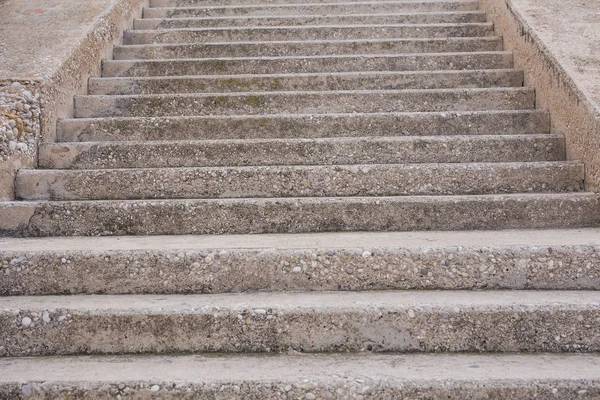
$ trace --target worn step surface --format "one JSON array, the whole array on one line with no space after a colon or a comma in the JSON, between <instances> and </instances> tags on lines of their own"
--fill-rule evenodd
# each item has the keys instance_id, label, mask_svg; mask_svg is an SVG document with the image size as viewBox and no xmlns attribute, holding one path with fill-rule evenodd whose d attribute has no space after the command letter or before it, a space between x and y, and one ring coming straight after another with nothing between
<instances>
[{"instance_id":1,"label":"worn step surface","mask_svg":"<svg viewBox=\"0 0 600 400\"><path fill-rule=\"evenodd\" d=\"M409 39L379 39L290 41L198 43L139 45L115 46L113 55L115 60L158 59L178 59L228 57L262 57L285 56L314 56L364 54L370 53L379 54L418 53L443 53L480 52L499 51L503 49L502 38L496 36L476 37Z\"/></svg>"},{"instance_id":2,"label":"worn step surface","mask_svg":"<svg viewBox=\"0 0 600 400\"><path fill-rule=\"evenodd\" d=\"M583 187L584 165L576 162L546 162L540 163L434 164L363 164L331 166L277 166L255 167L185 168L77 170L20 170L15 183L17 197L26 200L79 200L177 198L309 197L426 195L481 194L532 192L558 192L579 190Z\"/></svg>"},{"instance_id":3,"label":"worn step surface","mask_svg":"<svg viewBox=\"0 0 600 400\"><path fill-rule=\"evenodd\" d=\"M208 234L267 233L299 233L329 231L397 231L420 230L535 229L594 227L600 222L598 194L576 193L428 196L293 198L155 200L58 201L0 202L0 233L29 236Z\"/></svg>"},{"instance_id":4,"label":"worn step surface","mask_svg":"<svg viewBox=\"0 0 600 400\"><path fill-rule=\"evenodd\" d=\"M475 112L391 113L311 114L255 115L236 116L170 117L143 117L87 119L82 118L61 120L58 124L57 140L61 142L161 140L165 141L207 139L306 138L333 137L412 136L493 135L540 134L549 133L549 113L545 110L530 110L479 111Z\"/></svg>"},{"instance_id":5,"label":"worn step surface","mask_svg":"<svg viewBox=\"0 0 600 400\"><path fill-rule=\"evenodd\" d=\"M40 146L39 159L40 167L58 169L139 168L218 166L303 165L378 164L405 163L442 163L559 161L565 158L564 138L556 135L532 135L487 136L360 137L352 138L210 140L193 141L91 142L55 143Z\"/></svg>"},{"instance_id":6,"label":"worn step surface","mask_svg":"<svg viewBox=\"0 0 600 400\"><path fill-rule=\"evenodd\" d=\"M489 23L466 23L464 24L419 24L329 25L281 26L197 28L154 30L133 30L125 32L123 41L124 45L136 44L179 43L257 41L314 40L341 39L388 38L402 37L407 38L454 37L470 36L474 37L489 36L493 35L493 25Z\"/></svg>"},{"instance_id":7,"label":"worn step surface","mask_svg":"<svg viewBox=\"0 0 600 400\"><path fill-rule=\"evenodd\" d=\"M0 331L5 354L10 356L43 355L186 352L283 352L291 350L307 352L351 351L450 351L455 352L496 351L510 352L525 351L579 352L600 350L600 301L596 291L379 291L375 292L320 292L182 295L23 296L0 297Z\"/></svg>"},{"instance_id":8,"label":"worn step surface","mask_svg":"<svg viewBox=\"0 0 600 400\"><path fill-rule=\"evenodd\" d=\"M97 96L91 95L75 97L75 117L89 118L108 117L207 115L311 113L393 112L472 111L491 109L501 110L514 109L535 109L535 91L531 88L513 87L507 88L428 89L399 90L278 91L262 92L244 92L167 94L149 95Z\"/></svg>"},{"instance_id":9,"label":"worn step surface","mask_svg":"<svg viewBox=\"0 0 600 400\"><path fill-rule=\"evenodd\" d=\"M424 232L375 232L295 234L184 236L124 236L110 237L0 238L0 264L4 269L0 276L0 295L42 295L87 293L128 294L211 293L261 291L281 291L411 289L599 289L600 275L600 231L596 229L573 230Z\"/></svg>"},{"instance_id":10,"label":"worn step surface","mask_svg":"<svg viewBox=\"0 0 600 400\"><path fill-rule=\"evenodd\" d=\"M411 71L458 70L505 69L513 67L513 56L511 52L497 51L491 52L442 53L349 55L258 57L210 58L194 59L134 60L105 60L102 64L102 77L178 76L185 75L265 74L287 73L382 71Z\"/></svg>"},{"instance_id":11,"label":"worn step surface","mask_svg":"<svg viewBox=\"0 0 600 400\"><path fill-rule=\"evenodd\" d=\"M427 0L410 2L400 1L334 1L302 3L288 3L282 2L239 5L239 3L232 5L222 5L221 1L214 5L199 4L195 7L160 7L144 8L143 13L143 18L219 17L226 16L241 16L245 15L260 16L287 15L313 15L383 13L450 11L476 11L478 7L478 0L470 0L450 2L428 1Z\"/></svg>"},{"instance_id":12,"label":"worn step surface","mask_svg":"<svg viewBox=\"0 0 600 400\"><path fill-rule=\"evenodd\" d=\"M341 398L355 396L387 400L425 396L455 400L470 398L508 398L520 400L535 398L558 398L568 400L593 399L600 396L600 361L598 356L593 354L488 355L436 354L381 355L377 354L335 355L216 356L210 355L161 356L91 356L44 358L14 358L0 361L0 394L10 398L26 394L35 399L59 397L65 393L78 393L87 399L110 398L120 393L141 398L159 396L165 399L176 399L188 396L191 391L198 398L248 399L273 398Z\"/></svg>"},{"instance_id":13,"label":"worn step surface","mask_svg":"<svg viewBox=\"0 0 600 400\"><path fill-rule=\"evenodd\" d=\"M252 26L280 26L315 25L343 25L354 24L358 25L389 24L419 24L462 23L484 23L486 14L482 11L467 11L463 12L437 12L421 13L347 14L309 15L252 16L183 18L153 18L135 19L133 24L134 30L167 29Z\"/></svg>"},{"instance_id":14,"label":"worn step surface","mask_svg":"<svg viewBox=\"0 0 600 400\"><path fill-rule=\"evenodd\" d=\"M308 91L317 87L321 90L387 90L455 88L520 87L523 83L523 70L499 70L404 72L362 72L295 74L259 74L219 76L200 76L133 78L91 78L88 83L89 95L126 95L149 94L165 94L215 92L280 91Z\"/></svg>"}]
</instances>

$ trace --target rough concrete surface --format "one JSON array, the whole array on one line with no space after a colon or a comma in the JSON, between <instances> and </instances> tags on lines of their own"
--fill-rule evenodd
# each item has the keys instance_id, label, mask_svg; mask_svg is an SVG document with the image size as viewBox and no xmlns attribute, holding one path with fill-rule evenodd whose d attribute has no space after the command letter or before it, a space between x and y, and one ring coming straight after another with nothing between
<instances>
[{"instance_id":1,"label":"rough concrete surface","mask_svg":"<svg viewBox=\"0 0 600 400\"><path fill-rule=\"evenodd\" d=\"M103 399L108 398L139 399L322 399L372 399L393 400L409 398L417 400L434 399L460 400L503 399L527 400L532 398L574 400L597 399L600 394L600 361L596 355L459 355L336 355L236 356L212 355L177 356L88 356L38 359L30 358L18 358L0 361L0 399L24 398L41 399L64 397L71 399Z\"/></svg>"},{"instance_id":2,"label":"rough concrete surface","mask_svg":"<svg viewBox=\"0 0 600 400\"><path fill-rule=\"evenodd\" d=\"M596 291L373 291L367 292L299 292L232 294L172 295L131 295L13 296L0 298L0 341L5 356L189 352L283 352L291 350L305 352L359 352L363 351L458 352L596 352L600 350L600 299Z\"/></svg>"},{"instance_id":3,"label":"rough concrete surface","mask_svg":"<svg viewBox=\"0 0 600 400\"><path fill-rule=\"evenodd\" d=\"M0 3L0 139L0 195L0 199L14 199L13 185L14 173L20 166L31 167L36 165L36 148L38 140L53 141L57 118L72 115L74 94L81 93L86 89L86 81L89 76L98 74L100 60L109 56L113 44L121 42L124 28L130 25L134 17L140 15L142 6L147 4L147 0L48 0L42 1L8 0ZM12 156L17 151L18 157Z\"/></svg>"},{"instance_id":4,"label":"rough concrete surface","mask_svg":"<svg viewBox=\"0 0 600 400\"><path fill-rule=\"evenodd\" d=\"M202 234L290 233L345 231L396 231L419 230L550 229L594 227L600 223L599 196L592 193L566 193L430 196L292 198L228 199L60 201L0 202L0 233L29 236L74 236Z\"/></svg>"},{"instance_id":5,"label":"rough concrete surface","mask_svg":"<svg viewBox=\"0 0 600 400\"><path fill-rule=\"evenodd\" d=\"M58 124L58 140L64 142L131 141L158 140L169 141L203 139L312 138L349 137L407 136L544 134L549 132L549 114L543 110L501 111L412 113L387 113L315 114L235 116L120 118L88 119L65 119Z\"/></svg>"},{"instance_id":6,"label":"rough concrete surface","mask_svg":"<svg viewBox=\"0 0 600 400\"><path fill-rule=\"evenodd\" d=\"M586 165L586 183L588 188L597 191L600 187L600 152L597 145L600 139L600 3L593 0L571 0L567 2L560 0L480 0L480 6L495 25L496 33L503 36L506 50L514 50L515 64L525 69L525 84L536 87L537 106L549 109L552 116L552 131L566 135L568 158L582 160Z\"/></svg>"},{"instance_id":7,"label":"rough concrete surface","mask_svg":"<svg viewBox=\"0 0 600 400\"><path fill-rule=\"evenodd\" d=\"M303 290L452 289L598 289L600 280L600 231L596 229L571 230L472 232L378 232L259 235L99 237L89 238L0 239L0 295L37 295L91 293L125 294L160 293L204 293Z\"/></svg>"}]
</instances>

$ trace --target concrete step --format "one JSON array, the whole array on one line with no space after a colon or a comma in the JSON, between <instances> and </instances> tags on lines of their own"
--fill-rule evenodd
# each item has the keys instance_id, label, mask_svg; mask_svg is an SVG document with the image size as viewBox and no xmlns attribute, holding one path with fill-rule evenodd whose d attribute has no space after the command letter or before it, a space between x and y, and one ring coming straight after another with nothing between
<instances>
[{"instance_id":1,"label":"concrete step","mask_svg":"<svg viewBox=\"0 0 600 400\"><path fill-rule=\"evenodd\" d=\"M239 2L231 0L150 0L150 7L155 7L159 8L164 7L189 7L210 6L239 5ZM429 0L428 2L433 6L452 7L456 5L462 6L463 0ZM307 2L299 1L298 4L309 3L335 3L339 2L344 3L348 0L308 0ZM399 1L411 7L413 4L420 5L423 1L413 0L401 0ZM290 4L288 0L269 0L268 4ZM262 4L262 0L246 0L244 5ZM355 0L351 2L378 2L378 0Z\"/></svg>"},{"instance_id":2,"label":"concrete step","mask_svg":"<svg viewBox=\"0 0 600 400\"><path fill-rule=\"evenodd\" d=\"M0 297L0 337L4 338L4 353L9 356L187 352L284 352L292 350L301 352L396 351L427 352L519 352L530 351L565 352L600 351L600 307L597 291L488 291L484 292L454 291L381 291L377 292L323 292L179 295L98 295Z\"/></svg>"},{"instance_id":3,"label":"concrete step","mask_svg":"<svg viewBox=\"0 0 600 400\"><path fill-rule=\"evenodd\" d=\"M207 75L256 74L330 72L402 71L462 70L503 69L513 68L513 52L468 52L464 53L381 54L310 56L253 57L153 60L105 60L102 64L102 77L111 77Z\"/></svg>"},{"instance_id":4,"label":"concrete step","mask_svg":"<svg viewBox=\"0 0 600 400\"><path fill-rule=\"evenodd\" d=\"M91 78L88 83L88 91L90 95L128 95L151 94L204 93L263 91L305 91L317 88L321 90L388 90L456 88L518 87L523 85L523 70L508 69L506 70L485 70L406 72L367 72L357 73L351 72L331 73L293 74L239 75L163 77L133 78Z\"/></svg>"},{"instance_id":5,"label":"concrete step","mask_svg":"<svg viewBox=\"0 0 600 400\"><path fill-rule=\"evenodd\" d=\"M571 230L422 232L341 232L283 235L132 236L103 237L0 238L0 263L4 269L0 276L0 295L40 295L88 293L127 294L220 293L224 292L413 289L560 289L564 290L581 289L598 290L600 286L600 229Z\"/></svg>"},{"instance_id":6,"label":"concrete step","mask_svg":"<svg viewBox=\"0 0 600 400\"><path fill-rule=\"evenodd\" d=\"M566 400L591 400L600 396L599 380L600 362L598 355L588 354L568 355L564 354L518 355L425 354L385 355L374 354L283 355L266 357L260 355L230 356L202 355L152 356L124 356L21 358L13 358L0 361L0 395L10 398L32 393L38 398L58 398L65 393L78 393L84 398L114 398L115 394L138 398L155 397L174 399L189 397L190 392L201 398L249 399L254 398L336 399L349 398L375 398L384 400L404 398L442 398L450 400L476 398L528 400L534 398L558 398Z\"/></svg>"},{"instance_id":7,"label":"concrete step","mask_svg":"<svg viewBox=\"0 0 600 400\"><path fill-rule=\"evenodd\" d=\"M155 18L135 19L133 25L136 30L193 28L255 26L331 25L368 24L427 24L450 23L481 23L486 21L486 14L482 11L468 11L464 12L444 12L410 13L356 14L303 15L257 16L244 16L189 18Z\"/></svg>"},{"instance_id":8,"label":"concrete step","mask_svg":"<svg viewBox=\"0 0 600 400\"><path fill-rule=\"evenodd\" d=\"M311 114L246 116L169 117L80 119L65 119L58 122L57 140L62 142L174 140L224 139L288 138L308 138L374 136L497 135L549 133L549 115L546 110L536 110L416 113L393 113Z\"/></svg>"},{"instance_id":9,"label":"concrete step","mask_svg":"<svg viewBox=\"0 0 600 400\"><path fill-rule=\"evenodd\" d=\"M464 24L432 24L342 25L330 25L318 26L314 25L296 26L262 26L207 28L170 29L158 30L131 30L124 33L123 44L192 43L215 42L313 40L383 38L400 38L471 37L492 36L494 32L493 23L466 23Z\"/></svg>"},{"instance_id":10,"label":"concrete step","mask_svg":"<svg viewBox=\"0 0 600 400\"><path fill-rule=\"evenodd\" d=\"M325 15L350 14L419 12L462 11L478 11L478 0L469 0L450 2L428 1L362 1L332 0L312 1L308 3L287 3L282 0L271 3L248 4L240 5L238 1L230 5L225 5L222 0L212 6L205 3L191 7L144 8L143 13L143 18L175 18L208 17L239 16L247 15L255 16L294 15Z\"/></svg>"},{"instance_id":11,"label":"concrete step","mask_svg":"<svg viewBox=\"0 0 600 400\"><path fill-rule=\"evenodd\" d=\"M0 202L0 233L7 235L38 236L75 236L223 234L268 233L300 233L337 231L469 230L530 229L560 229L591 227L600 225L600 204L598 195L591 193L569 193L565 194L528 194L374 197L226 199L81 201L56 201Z\"/></svg>"},{"instance_id":12,"label":"concrete step","mask_svg":"<svg viewBox=\"0 0 600 400\"><path fill-rule=\"evenodd\" d=\"M221 57L264 57L287 56L311 56L344 55L373 53L382 54L415 53L470 52L480 52L499 51L503 50L502 38L495 36L484 37L405 39L371 39L349 40L289 41L217 43L196 43L174 44L139 45L115 46L113 56L115 60L156 59L178 59Z\"/></svg>"},{"instance_id":13,"label":"concrete step","mask_svg":"<svg viewBox=\"0 0 600 400\"><path fill-rule=\"evenodd\" d=\"M575 191L583 188L584 171L583 164L576 162L543 162L535 163L433 164L393 164L322 166L284 166L250 167L131 169L74 170L20 170L15 183L17 197L26 200L103 200L169 198L229 198L373 196L477 194L533 192L552 192Z\"/></svg>"},{"instance_id":14,"label":"concrete step","mask_svg":"<svg viewBox=\"0 0 600 400\"><path fill-rule=\"evenodd\" d=\"M362 137L302 139L254 139L204 140L198 141L84 142L51 143L40 145L39 164L40 168L61 169L148 168L173 167L213 167L276 165L328 165L361 164L509 162L560 161L565 160L565 142L562 136L545 134L531 135L483 136Z\"/></svg>"},{"instance_id":15,"label":"concrete step","mask_svg":"<svg viewBox=\"0 0 600 400\"><path fill-rule=\"evenodd\" d=\"M108 96L76 96L74 101L75 117L87 118L110 117L128 117L143 116L148 117L167 116L275 114L314 113L318 114L363 112L399 112L461 111L535 109L535 93L533 88L514 87L507 88L384 90L314 91L281 91L259 92L208 93Z\"/></svg>"}]
</instances>

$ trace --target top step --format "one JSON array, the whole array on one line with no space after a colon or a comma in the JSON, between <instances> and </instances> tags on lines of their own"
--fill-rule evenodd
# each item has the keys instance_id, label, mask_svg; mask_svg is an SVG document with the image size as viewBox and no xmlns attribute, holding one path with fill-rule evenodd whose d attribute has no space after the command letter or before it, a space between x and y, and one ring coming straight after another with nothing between
<instances>
[{"instance_id":1,"label":"top step","mask_svg":"<svg viewBox=\"0 0 600 400\"><path fill-rule=\"evenodd\" d=\"M154 8L144 9L143 18L177 18L239 16L308 15L354 14L369 13L393 13L445 11L474 11L478 9L477 1L444 2L426 1L407 2L403 1L366 1L362 2L333 0L319 1L308 3L265 3L261 0L256 0L256 4L239 5L234 2L231 6L221 2L211 3L207 0L203 6L175 8Z\"/></svg>"},{"instance_id":2,"label":"top step","mask_svg":"<svg viewBox=\"0 0 600 400\"><path fill-rule=\"evenodd\" d=\"M211 6L238 5L263 4L304 4L329 3L348 2L348 0L298 0L290 2L287 0L245 0L240 2L239 0L150 0L150 7L194 7ZM405 4L408 7L415 6L420 8L423 3L427 3L436 9L454 9L454 7L462 8L467 3L475 3L475 8L477 8L477 1L454 0L396 0L396 2ZM355 0L356 3L375 2L379 0Z\"/></svg>"}]
</instances>

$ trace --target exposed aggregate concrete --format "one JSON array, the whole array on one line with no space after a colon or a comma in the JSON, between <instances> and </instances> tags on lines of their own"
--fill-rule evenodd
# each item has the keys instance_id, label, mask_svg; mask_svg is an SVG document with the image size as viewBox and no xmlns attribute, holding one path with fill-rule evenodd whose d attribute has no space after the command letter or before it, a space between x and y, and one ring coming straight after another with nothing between
<instances>
[{"instance_id":1,"label":"exposed aggregate concrete","mask_svg":"<svg viewBox=\"0 0 600 400\"><path fill-rule=\"evenodd\" d=\"M16 182L16 192L19 199L34 200L76 200L180 198L304 197L431 195L515 193L524 192L571 192L580 190L583 186L583 165L573 162L547 163L427 164L410 164L318 166L291 166L203 168L77 170L39 170L19 171Z\"/></svg>"},{"instance_id":2,"label":"exposed aggregate concrete","mask_svg":"<svg viewBox=\"0 0 600 400\"><path fill-rule=\"evenodd\" d=\"M18 82L14 82L0 81L0 162L7 161L10 155L18 152L24 155L29 159L33 159L36 153L35 147L40 133L40 106L39 93L36 81Z\"/></svg>"},{"instance_id":3,"label":"exposed aggregate concrete","mask_svg":"<svg viewBox=\"0 0 600 400\"><path fill-rule=\"evenodd\" d=\"M518 134L547 133L549 129L549 114L543 110L526 110L518 111L509 110L503 111L416 113L394 113L310 114L250 116L159 117L82 119L65 119L58 124L58 141L75 142L157 140L171 141L178 140L211 139L226 139L348 137L397 136L510 135Z\"/></svg>"},{"instance_id":4,"label":"exposed aggregate concrete","mask_svg":"<svg viewBox=\"0 0 600 400\"><path fill-rule=\"evenodd\" d=\"M0 233L25 236L124 235L272 233L292 233L338 231L373 231L517 229L579 228L596 226L600 223L599 196L591 193L569 193L565 194L527 194L447 196L363 197L228 199L148 200L37 202L0 202Z\"/></svg>"},{"instance_id":5,"label":"exposed aggregate concrete","mask_svg":"<svg viewBox=\"0 0 600 400\"><path fill-rule=\"evenodd\" d=\"M258 291L276 291L417 289L597 289L600 278L600 245L542 246L449 246L445 248L412 248L408 247L350 248L346 246L334 248L245 249L241 248L175 249L138 250L134 249L107 249L6 251L0 252L0 295L39 295L93 293L121 294L182 293L212 293Z\"/></svg>"},{"instance_id":6,"label":"exposed aggregate concrete","mask_svg":"<svg viewBox=\"0 0 600 400\"><path fill-rule=\"evenodd\" d=\"M345 0L332 2L326 1L322 4L315 4L321 1L311 2L307 4L295 3L289 4L285 2L270 4L250 4L241 6L236 2L231 5L224 5L223 0L220 0L212 5L203 4L199 6L171 8L155 7L144 9L143 18L162 18L236 16L246 15L259 16L286 15L321 15L344 14L418 12L443 11L474 11L478 9L478 2L474 0L456 2L418 1L408 3L401 1L383 1L349 2Z\"/></svg>"},{"instance_id":7,"label":"exposed aggregate concrete","mask_svg":"<svg viewBox=\"0 0 600 400\"><path fill-rule=\"evenodd\" d=\"M394 111L415 112L458 111L473 111L489 109L505 110L510 109L535 109L535 93L532 88L511 88L386 90L326 91L237 92L233 93L132 95L128 96L75 96L75 116L85 118L113 117L221 115L242 114L315 113L390 112Z\"/></svg>"},{"instance_id":8,"label":"exposed aggregate concrete","mask_svg":"<svg viewBox=\"0 0 600 400\"><path fill-rule=\"evenodd\" d=\"M211 140L190 141L100 142L58 143L40 147L40 166L47 168L65 169L134 168L222 166L296 165L334 165L408 163L453 163L564 161L564 138L552 135L530 135L500 136L496 135L454 136L422 136L297 139Z\"/></svg>"},{"instance_id":9,"label":"exposed aggregate concrete","mask_svg":"<svg viewBox=\"0 0 600 400\"><path fill-rule=\"evenodd\" d=\"M403 24L343 25L327 25L323 26L313 25L303 26L235 27L213 28L195 28L156 30L132 30L125 33L124 44L191 43L204 42L268 41L299 40L358 39L371 38L392 38L403 37L407 38L452 37L463 37L468 36L477 37L493 35L493 23L467 23L465 24Z\"/></svg>"},{"instance_id":10,"label":"exposed aggregate concrete","mask_svg":"<svg viewBox=\"0 0 600 400\"><path fill-rule=\"evenodd\" d=\"M471 11L467 12L444 12L381 14L356 14L283 16L239 16L226 18L186 18L156 19L147 18L134 20L134 30L162 29L195 28L245 26L283 26L306 25L341 25L354 24L358 25L367 24L424 24L447 23L470 23L485 22L485 13L478 11Z\"/></svg>"},{"instance_id":11,"label":"exposed aggregate concrete","mask_svg":"<svg viewBox=\"0 0 600 400\"><path fill-rule=\"evenodd\" d=\"M180 77L120 78L91 78L89 84L89 95L117 95L162 94L213 92L219 93L257 91L309 91L317 87L321 90L382 90L457 88L521 87L523 79L522 72L514 69L506 70L459 71L429 72L388 72L308 74L265 74Z\"/></svg>"},{"instance_id":12,"label":"exposed aggregate concrete","mask_svg":"<svg viewBox=\"0 0 600 400\"><path fill-rule=\"evenodd\" d=\"M0 399L26 398L41 399L63 397L74 399L152 399L158 397L168 399L338 399L393 399L406 398L422 400L436 398L459 400L555 398L566 399L592 399L598 397L598 357L590 355L545 355L535 356L513 355L385 355L373 354L351 355L227 356L218 354L185 356L95 356L36 358L13 358L0 364L4 379L0 383ZM566 370L570 371L568 378L560 373Z\"/></svg>"},{"instance_id":13,"label":"exposed aggregate concrete","mask_svg":"<svg viewBox=\"0 0 600 400\"><path fill-rule=\"evenodd\" d=\"M288 73L338 72L365 71L417 71L480 69L504 69L513 67L513 56L511 52L492 52L442 53L337 55L252 57L231 57L161 60L105 60L102 64L102 77L165 76L198 75L249 74Z\"/></svg>"},{"instance_id":14,"label":"exposed aggregate concrete","mask_svg":"<svg viewBox=\"0 0 600 400\"><path fill-rule=\"evenodd\" d=\"M600 350L600 300L594 292L578 291L563 292L543 291L491 291L487 292L451 291L275 293L181 295L79 296L0 297L0 336L5 356L176 352L283 352L291 350L305 352L393 351L428 352L498 352L540 351L561 352L590 352Z\"/></svg>"},{"instance_id":15,"label":"exposed aggregate concrete","mask_svg":"<svg viewBox=\"0 0 600 400\"><path fill-rule=\"evenodd\" d=\"M502 37L492 36L485 37L466 37L402 39L375 39L292 41L246 42L226 43L228 42L177 44L138 45L116 46L114 50L114 60L175 59L230 57L252 57L299 56L366 54L428 53L444 53L499 51L503 50Z\"/></svg>"}]
</instances>

